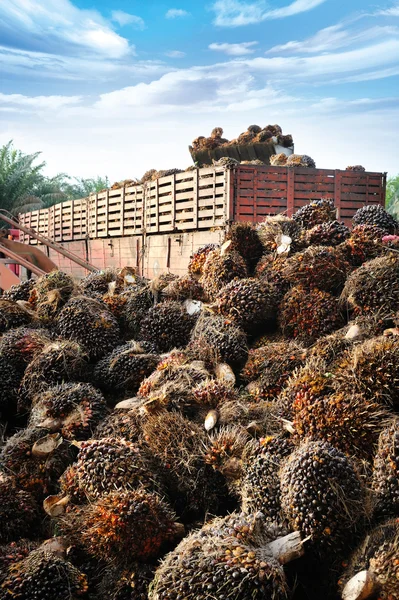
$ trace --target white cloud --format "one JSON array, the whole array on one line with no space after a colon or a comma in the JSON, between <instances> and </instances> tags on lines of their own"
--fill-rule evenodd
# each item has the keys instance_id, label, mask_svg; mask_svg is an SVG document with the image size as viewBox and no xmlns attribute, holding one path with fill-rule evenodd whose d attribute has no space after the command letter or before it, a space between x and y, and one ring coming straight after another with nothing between
<instances>
[{"instance_id":1,"label":"white cloud","mask_svg":"<svg viewBox=\"0 0 399 600\"><path fill-rule=\"evenodd\" d=\"M177 9L173 8L168 10L165 16L168 19L180 18L189 16L191 14L187 11L182 9Z\"/></svg>"},{"instance_id":2,"label":"white cloud","mask_svg":"<svg viewBox=\"0 0 399 600\"><path fill-rule=\"evenodd\" d=\"M31 97L18 94L6 94L0 93L0 105L4 105L4 107L9 109L12 108L17 109L17 106L35 111L46 110L58 110L61 108L77 104L82 100L82 96L39 96Z\"/></svg>"},{"instance_id":3,"label":"white cloud","mask_svg":"<svg viewBox=\"0 0 399 600\"><path fill-rule=\"evenodd\" d=\"M283 18L291 16L311 10L327 1L325 0L295 0L286 6L278 8L272 9L269 4L262 0L255 2L245 2L241 0L217 0L211 9L216 13L214 24L218 26L227 27L234 27L258 23L260 21Z\"/></svg>"},{"instance_id":4,"label":"white cloud","mask_svg":"<svg viewBox=\"0 0 399 600\"><path fill-rule=\"evenodd\" d=\"M166 51L165 55L171 58L182 58L186 56L186 53L181 51L176 50L172 50L167 52Z\"/></svg>"},{"instance_id":5,"label":"white cloud","mask_svg":"<svg viewBox=\"0 0 399 600\"><path fill-rule=\"evenodd\" d=\"M238 56L252 54L255 52L254 46L256 46L259 42L253 41L254 42L232 43L213 43L209 45L209 49L216 51L219 51L231 56Z\"/></svg>"},{"instance_id":6,"label":"white cloud","mask_svg":"<svg viewBox=\"0 0 399 600\"><path fill-rule=\"evenodd\" d=\"M121 26L131 25L135 28L141 30L145 30L145 22L141 17L127 13L121 10L112 11L112 20L116 22Z\"/></svg>"},{"instance_id":7,"label":"white cloud","mask_svg":"<svg viewBox=\"0 0 399 600\"><path fill-rule=\"evenodd\" d=\"M399 3L395 3L397 4L389 8L382 10L377 13L379 15L390 16L399 17Z\"/></svg>"},{"instance_id":8,"label":"white cloud","mask_svg":"<svg viewBox=\"0 0 399 600\"><path fill-rule=\"evenodd\" d=\"M110 25L96 10L80 10L69 0L2 0L0 4L0 36L3 44L12 47L23 47L29 50L46 52L62 55L76 55L84 49L94 54L116 59L126 56L130 51L128 40L114 32Z\"/></svg>"}]
</instances>

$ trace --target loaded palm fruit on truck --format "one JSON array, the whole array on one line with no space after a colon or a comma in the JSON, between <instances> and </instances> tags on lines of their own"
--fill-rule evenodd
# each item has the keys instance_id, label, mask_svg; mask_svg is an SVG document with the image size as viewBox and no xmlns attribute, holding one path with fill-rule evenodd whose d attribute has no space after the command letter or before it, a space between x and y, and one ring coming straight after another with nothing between
<instances>
[{"instance_id":1,"label":"loaded palm fruit on truck","mask_svg":"<svg viewBox=\"0 0 399 600\"><path fill-rule=\"evenodd\" d=\"M390 239L398 233L399 223L382 209L361 208L349 228L338 221L332 200L320 199L304 206L292 217L267 217L259 225L241 222L230 228L221 246L207 244L192 254L187 275L163 275L152 281L134 274L134 269L106 269L78 281L58 270L15 287L0 302L0 420L0 600L172 600L185 599L250 600L332 600L399 599L399 256Z\"/></svg>"}]
</instances>

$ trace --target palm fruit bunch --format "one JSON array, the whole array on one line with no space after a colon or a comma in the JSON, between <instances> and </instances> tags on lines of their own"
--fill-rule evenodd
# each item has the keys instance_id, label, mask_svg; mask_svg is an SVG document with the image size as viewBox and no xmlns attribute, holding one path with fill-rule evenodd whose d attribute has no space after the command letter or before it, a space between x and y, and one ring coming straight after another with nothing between
<instances>
[{"instance_id":1,"label":"palm fruit bunch","mask_svg":"<svg viewBox=\"0 0 399 600\"><path fill-rule=\"evenodd\" d=\"M3 294L2 299L16 301L28 301L32 290L36 282L32 279L28 279L18 284L13 286Z\"/></svg>"},{"instance_id":2,"label":"palm fruit bunch","mask_svg":"<svg viewBox=\"0 0 399 600\"><path fill-rule=\"evenodd\" d=\"M188 349L197 359L208 361L215 364L220 362L228 364L233 367L240 367L247 359L248 353L247 338L244 332L232 322L227 321L221 316L203 313L199 318L191 334L191 340Z\"/></svg>"},{"instance_id":3,"label":"palm fruit bunch","mask_svg":"<svg viewBox=\"0 0 399 600\"><path fill-rule=\"evenodd\" d=\"M287 259L283 272L283 277L293 285L301 285L308 288L317 288L323 291L335 294L340 292L344 286L347 275L351 267L334 247L316 246L312 246L303 251L295 254Z\"/></svg>"},{"instance_id":4,"label":"palm fruit bunch","mask_svg":"<svg viewBox=\"0 0 399 600\"><path fill-rule=\"evenodd\" d=\"M46 345L41 352L35 355L33 359L26 368L21 384L19 403L21 408L25 408L29 407L33 397L52 386L66 382L86 380L89 370L88 356L80 345L71 341L59 340Z\"/></svg>"},{"instance_id":5,"label":"palm fruit bunch","mask_svg":"<svg viewBox=\"0 0 399 600\"><path fill-rule=\"evenodd\" d=\"M5 544L11 541L16 541L23 537L26 538L36 537L39 532L40 526L40 513L38 504L30 493L18 488L14 480L1 472L0 475L0 543Z\"/></svg>"},{"instance_id":6,"label":"palm fruit bunch","mask_svg":"<svg viewBox=\"0 0 399 600\"><path fill-rule=\"evenodd\" d=\"M231 321L241 328L246 332L250 332L257 328L264 326L272 322L275 317L278 300L277 293L273 286L266 281L252 278L235 279L221 289L215 299L214 306L218 313L226 319Z\"/></svg>"},{"instance_id":7,"label":"palm fruit bunch","mask_svg":"<svg viewBox=\"0 0 399 600\"><path fill-rule=\"evenodd\" d=\"M270 157L270 165L273 166L287 166L287 156L284 152L280 152L282 153L275 154Z\"/></svg>"},{"instance_id":8,"label":"palm fruit bunch","mask_svg":"<svg viewBox=\"0 0 399 600\"><path fill-rule=\"evenodd\" d=\"M323 198L320 200L314 201L302 207L293 215L293 219L304 229L311 229L316 225L332 221L334 221L336 217L336 211L333 200L329 198Z\"/></svg>"},{"instance_id":9,"label":"palm fruit bunch","mask_svg":"<svg viewBox=\"0 0 399 600\"><path fill-rule=\"evenodd\" d=\"M209 253L203 268L203 274L200 280L206 294L210 300L214 299L222 287L226 285L235 278L243 278L247 277L247 269L245 261L238 252L234 251L223 253L219 250L215 250Z\"/></svg>"},{"instance_id":10,"label":"palm fruit bunch","mask_svg":"<svg viewBox=\"0 0 399 600\"><path fill-rule=\"evenodd\" d=\"M108 309L106 309L103 303L91 298L87 298L83 296L79 296L70 300L67 305L63 308L58 318L58 330L63 337L81 344L87 351L90 358L95 359L101 358L114 349L118 344L120 337L120 331L118 323L116 319Z\"/></svg>"},{"instance_id":11,"label":"palm fruit bunch","mask_svg":"<svg viewBox=\"0 0 399 600\"><path fill-rule=\"evenodd\" d=\"M133 410L115 410L101 421L95 430L92 436L93 439L98 439L110 437L117 438L122 438L130 442L137 443L141 439L142 431L141 424L142 418L139 411Z\"/></svg>"},{"instance_id":12,"label":"palm fruit bunch","mask_svg":"<svg viewBox=\"0 0 399 600\"><path fill-rule=\"evenodd\" d=\"M397 408L399 404L399 336L381 336L364 341L358 345L354 346L353 350L341 358L337 377L343 389L348 388L363 395L369 400Z\"/></svg>"},{"instance_id":13,"label":"palm fruit bunch","mask_svg":"<svg viewBox=\"0 0 399 600\"><path fill-rule=\"evenodd\" d=\"M176 511L184 516L217 510L222 499L226 501L227 491L221 474L213 470L211 466L205 462L202 452L207 439L204 429L200 427L177 412L161 412L161 413L149 416L143 423L144 438L152 454L159 459L167 473L166 485Z\"/></svg>"},{"instance_id":14,"label":"palm fruit bunch","mask_svg":"<svg viewBox=\"0 0 399 600\"><path fill-rule=\"evenodd\" d=\"M289 289L290 285L283 273L287 262L287 254L283 254L276 257L271 254L265 254L258 263L255 272L255 276L259 279L264 279L274 286L277 293L284 295Z\"/></svg>"},{"instance_id":15,"label":"palm fruit bunch","mask_svg":"<svg viewBox=\"0 0 399 600\"><path fill-rule=\"evenodd\" d=\"M133 563L124 569L112 566L107 569L97 589L96 600L147 600L150 585L154 577L154 566L140 563Z\"/></svg>"},{"instance_id":16,"label":"palm fruit bunch","mask_svg":"<svg viewBox=\"0 0 399 600\"><path fill-rule=\"evenodd\" d=\"M200 405L212 408L216 408L227 402L233 402L238 400L239 394L235 387L230 383L213 379L206 379L198 384L192 391L195 401Z\"/></svg>"},{"instance_id":17,"label":"palm fruit bunch","mask_svg":"<svg viewBox=\"0 0 399 600\"><path fill-rule=\"evenodd\" d=\"M79 285L79 290L82 295L96 299L100 299L109 292L109 286L117 281L117 271L111 267L102 271L90 273L80 280Z\"/></svg>"},{"instance_id":18,"label":"palm fruit bunch","mask_svg":"<svg viewBox=\"0 0 399 600\"><path fill-rule=\"evenodd\" d=\"M248 360L241 372L241 377L244 382L248 384L247 389L252 398L256 401L267 400L274 400L279 394L293 371L303 363L303 355L304 351L297 343L285 340L280 342L271 343L256 349L249 350Z\"/></svg>"},{"instance_id":19,"label":"palm fruit bunch","mask_svg":"<svg viewBox=\"0 0 399 600\"><path fill-rule=\"evenodd\" d=\"M190 276L183 276L173 281L163 289L163 295L174 300L181 300L191 299L201 301L204 299L204 291L199 281Z\"/></svg>"},{"instance_id":20,"label":"palm fruit bunch","mask_svg":"<svg viewBox=\"0 0 399 600\"><path fill-rule=\"evenodd\" d=\"M341 597L356 600L371 598L378 598L382 600L399 600L399 590L398 586L399 574L397 555L399 534L399 519L392 519L376 527L369 532L352 555L346 568L339 581Z\"/></svg>"},{"instance_id":21,"label":"palm fruit bunch","mask_svg":"<svg viewBox=\"0 0 399 600\"><path fill-rule=\"evenodd\" d=\"M0 465L5 472L12 474L19 488L29 492L39 500L58 491L58 479L73 460L74 454L70 445L58 434L49 434L45 428L26 428L8 438L1 451L0 458Z\"/></svg>"},{"instance_id":22,"label":"palm fruit bunch","mask_svg":"<svg viewBox=\"0 0 399 600\"><path fill-rule=\"evenodd\" d=\"M348 166L346 167L346 171L359 172L365 172L365 167L364 167L361 165L354 165L352 166Z\"/></svg>"},{"instance_id":23,"label":"palm fruit bunch","mask_svg":"<svg viewBox=\"0 0 399 600\"><path fill-rule=\"evenodd\" d=\"M108 293L103 296L102 299L106 307L114 316L117 320L122 332L126 328L125 311L129 295L125 292L120 294L116 293Z\"/></svg>"},{"instance_id":24,"label":"palm fruit bunch","mask_svg":"<svg viewBox=\"0 0 399 600\"><path fill-rule=\"evenodd\" d=\"M15 410L18 398L18 392L21 379L21 374L20 370L16 368L15 364L4 354L0 353L0 371L1 375L0 380L0 415L3 420L13 417L16 411Z\"/></svg>"},{"instance_id":25,"label":"palm fruit bunch","mask_svg":"<svg viewBox=\"0 0 399 600\"><path fill-rule=\"evenodd\" d=\"M209 465L215 470L220 472L226 481L230 495L238 499L240 495L240 491L242 479L244 473L243 456L244 452L249 440L249 435L245 429L240 426L232 425L228 427L223 427L214 433L210 435L203 452L205 463Z\"/></svg>"},{"instance_id":26,"label":"palm fruit bunch","mask_svg":"<svg viewBox=\"0 0 399 600\"><path fill-rule=\"evenodd\" d=\"M306 155L291 154L287 157L286 166L292 168L298 167L305 168L316 168L316 164L314 160L310 156Z\"/></svg>"},{"instance_id":27,"label":"palm fruit bunch","mask_svg":"<svg viewBox=\"0 0 399 600\"><path fill-rule=\"evenodd\" d=\"M356 324L351 324L331 334L319 338L311 347L306 350L306 361L318 361L322 363L327 371L334 371L342 357L345 355L346 351L352 348L353 344L358 342L364 339L360 326ZM352 327L354 337L347 337L347 335Z\"/></svg>"},{"instance_id":28,"label":"palm fruit bunch","mask_svg":"<svg viewBox=\"0 0 399 600\"><path fill-rule=\"evenodd\" d=\"M262 515L253 515L239 519L235 514L229 518L231 527L220 527L217 523L212 527L212 523L198 532L194 532L183 540L174 551L170 552L157 570L149 595L150 600L203 600L211 598L238 600L249 598L256 600L267 598L282 600L288 596L288 586L283 569L278 559L273 553L268 543L275 540L276 534L274 530L269 531L261 521ZM252 535L256 529L258 535Z\"/></svg>"},{"instance_id":29,"label":"palm fruit bunch","mask_svg":"<svg viewBox=\"0 0 399 600\"><path fill-rule=\"evenodd\" d=\"M54 432L59 432L66 440L81 440L89 438L96 427L105 417L108 412L106 403L101 393L88 383L76 383L70 382L51 387L33 398L33 405L29 420L28 427L46 428Z\"/></svg>"},{"instance_id":30,"label":"palm fruit bunch","mask_svg":"<svg viewBox=\"0 0 399 600\"><path fill-rule=\"evenodd\" d=\"M56 545L56 540L52 540L47 544L45 543L36 550L32 551L28 556L10 567L2 584L0 594L1 600L41 600L60 599L77 600L86 594L88 587L86 576L69 562L66 558L66 549L53 549Z\"/></svg>"},{"instance_id":31,"label":"palm fruit bunch","mask_svg":"<svg viewBox=\"0 0 399 600\"><path fill-rule=\"evenodd\" d=\"M231 244L228 250L238 252L245 261L249 272L252 272L263 253L263 246L259 238L257 230L253 224L244 222L237 222L232 225L227 233L224 242L231 241Z\"/></svg>"},{"instance_id":32,"label":"palm fruit bunch","mask_svg":"<svg viewBox=\"0 0 399 600\"><path fill-rule=\"evenodd\" d=\"M398 232L399 228L399 222L380 205L375 205L371 204L361 207L355 214L352 220L355 225L360 225L365 224L374 225L378 227L388 234L394 234Z\"/></svg>"},{"instance_id":33,"label":"palm fruit bunch","mask_svg":"<svg viewBox=\"0 0 399 600\"><path fill-rule=\"evenodd\" d=\"M325 441L333 445L340 451L349 456L368 459L373 456L379 434L389 416L389 412L376 402L369 401L360 394L352 394L342 390L328 396L314 397L310 394L298 394L292 405L292 422L295 433L295 438L299 440Z\"/></svg>"},{"instance_id":34,"label":"palm fruit bunch","mask_svg":"<svg viewBox=\"0 0 399 600\"><path fill-rule=\"evenodd\" d=\"M207 244L197 249L190 258L188 266L188 271L190 275L194 277L198 277L202 276L203 272L203 268L207 258L210 253L217 249L218 246L215 244Z\"/></svg>"},{"instance_id":35,"label":"palm fruit bunch","mask_svg":"<svg viewBox=\"0 0 399 600\"><path fill-rule=\"evenodd\" d=\"M282 510L291 528L302 533L302 537L311 537L310 543L317 551L324 552L332 549L343 550L362 519L364 495L361 481L350 459L327 442L305 442L298 447L282 465L280 476Z\"/></svg>"},{"instance_id":36,"label":"palm fruit bunch","mask_svg":"<svg viewBox=\"0 0 399 600\"><path fill-rule=\"evenodd\" d=\"M289 338L293 338L299 342L307 346L311 345L319 338L330 333L344 325L344 322L337 299L327 292L315 288L308 290L301 286L296 286L289 291L284 297L280 305L279 314L279 320L281 329L284 335Z\"/></svg>"},{"instance_id":37,"label":"palm fruit bunch","mask_svg":"<svg viewBox=\"0 0 399 600\"><path fill-rule=\"evenodd\" d=\"M341 251L350 264L356 267L371 259L375 258L381 254L381 248L384 235L384 231L375 225L365 224L357 225L351 230L350 237L340 246Z\"/></svg>"},{"instance_id":38,"label":"palm fruit bunch","mask_svg":"<svg viewBox=\"0 0 399 600\"><path fill-rule=\"evenodd\" d=\"M160 352L166 352L170 351L174 348L185 347L189 340L191 331L195 322L195 317L189 315L184 306L175 301L166 301L155 306L148 311L147 315L142 321L139 336L141 340L154 344Z\"/></svg>"},{"instance_id":39,"label":"palm fruit bunch","mask_svg":"<svg viewBox=\"0 0 399 600\"><path fill-rule=\"evenodd\" d=\"M82 441L76 462L68 472L64 474L61 486L62 491L67 495L79 498L85 497L89 499L96 499L107 493L114 491L123 491L138 488L162 492L162 484L158 475L153 472L155 464L142 445L138 445L121 438L104 438L95 440Z\"/></svg>"},{"instance_id":40,"label":"palm fruit bunch","mask_svg":"<svg viewBox=\"0 0 399 600\"><path fill-rule=\"evenodd\" d=\"M373 313L383 314L387 316L392 316L399 308L399 255L393 253L388 255L378 257L365 263L353 272L348 278L344 287L341 298L355 314L363 315Z\"/></svg>"},{"instance_id":41,"label":"palm fruit bunch","mask_svg":"<svg viewBox=\"0 0 399 600\"><path fill-rule=\"evenodd\" d=\"M62 519L61 528L64 532L77 539L82 546L94 557L108 561L113 560L118 564L128 564L133 560L143 561L159 556L163 546L177 538L184 530L183 526L177 523L175 515L169 505L156 494L141 490L117 491L103 495L90 504L83 507L73 507Z\"/></svg>"},{"instance_id":42,"label":"palm fruit bunch","mask_svg":"<svg viewBox=\"0 0 399 600\"><path fill-rule=\"evenodd\" d=\"M306 238L308 245L325 246L337 246L342 243L350 237L351 233L348 227L342 222L336 220L330 222L318 224L306 233Z\"/></svg>"},{"instance_id":43,"label":"palm fruit bunch","mask_svg":"<svg viewBox=\"0 0 399 600\"><path fill-rule=\"evenodd\" d=\"M37 316L41 322L52 324L54 322L63 306L67 303L70 298L75 286L72 277L63 272L58 270L54 270L38 279L30 295L29 302L36 311Z\"/></svg>"},{"instance_id":44,"label":"palm fruit bunch","mask_svg":"<svg viewBox=\"0 0 399 600\"><path fill-rule=\"evenodd\" d=\"M152 345L146 342L138 342L130 341L123 345L116 348L97 363L94 372L94 378L99 387L105 390L112 391L116 390L126 393L136 393L140 386L141 382L153 372L159 362L160 358L156 353Z\"/></svg>"},{"instance_id":45,"label":"palm fruit bunch","mask_svg":"<svg viewBox=\"0 0 399 600\"><path fill-rule=\"evenodd\" d=\"M293 452L294 448L292 441L288 438L281 435L268 437L260 440L254 450L244 462L244 476L241 489L242 505L243 512L247 514L260 511L269 522L282 523L280 492L280 484L279 471L284 461Z\"/></svg>"},{"instance_id":46,"label":"palm fruit bunch","mask_svg":"<svg viewBox=\"0 0 399 600\"><path fill-rule=\"evenodd\" d=\"M20 540L0 545L0 578L3 579L8 568L13 564L22 560L28 556L30 552L39 546L38 542L25 539L18 539Z\"/></svg>"},{"instance_id":47,"label":"palm fruit bunch","mask_svg":"<svg viewBox=\"0 0 399 600\"><path fill-rule=\"evenodd\" d=\"M262 244L263 252L267 254L273 253L282 254L287 254L291 251L297 249L301 235L301 227L299 223L290 218L283 215L267 216L264 221L260 223L257 227L258 236Z\"/></svg>"},{"instance_id":48,"label":"palm fruit bunch","mask_svg":"<svg viewBox=\"0 0 399 600\"><path fill-rule=\"evenodd\" d=\"M19 305L16 301L2 299L0 296L0 334L1 334L11 329L29 324L32 320L32 315L26 309Z\"/></svg>"},{"instance_id":49,"label":"palm fruit bunch","mask_svg":"<svg viewBox=\"0 0 399 600\"><path fill-rule=\"evenodd\" d=\"M52 334L48 331L44 329L35 329L27 327L19 327L10 330L4 334L0 339L0 354L9 358L18 369L23 372L28 364L32 361L35 356L42 351L47 344L51 343L52 339Z\"/></svg>"},{"instance_id":50,"label":"palm fruit bunch","mask_svg":"<svg viewBox=\"0 0 399 600\"><path fill-rule=\"evenodd\" d=\"M129 332L133 337L137 335L141 326L141 322L147 314L148 310L154 305L154 298L149 286L143 286L131 293L129 293L127 299L124 310L123 318Z\"/></svg>"},{"instance_id":51,"label":"palm fruit bunch","mask_svg":"<svg viewBox=\"0 0 399 600\"><path fill-rule=\"evenodd\" d=\"M379 438L377 451L375 455L372 475L371 486L376 498L375 514L379 517L397 516L399 508L399 421L395 418L381 433Z\"/></svg>"}]
</instances>

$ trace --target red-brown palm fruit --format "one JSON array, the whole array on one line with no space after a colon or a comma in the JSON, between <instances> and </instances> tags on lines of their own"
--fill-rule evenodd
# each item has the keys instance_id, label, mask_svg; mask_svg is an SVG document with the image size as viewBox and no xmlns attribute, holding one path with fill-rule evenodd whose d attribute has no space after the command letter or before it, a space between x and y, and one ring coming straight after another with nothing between
<instances>
[{"instance_id":1,"label":"red-brown palm fruit","mask_svg":"<svg viewBox=\"0 0 399 600\"><path fill-rule=\"evenodd\" d=\"M57 318L62 308L69 300L74 289L74 282L71 276L59 270L55 270L50 273L44 275L38 279L31 293L29 301L35 307L37 318L42 322L48 324L53 324Z\"/></svg>"},{"instance_id":2,"label":"red-brown palm fruit","mask_svg":"<svg viewBox=\"0 0 399 600\"><path fill-rule=\"evenodd\" d=\"M84 507L72 507L69 513L64 516L60 525L63 531L75 538L83 545L92 556L108 561L113 560L120 564L128 564L133 560L144 562L149 559L158 557L164 545L180 536L183 532L183 527L176 522L176 518L169 505L157 495L143 490L114 492L102 496L92 503Z\"/></svg>"},{"instance_id":3,"label":"red-brown palm fruit","mask_svg":"<svg viewBox=\"0 0 399 600\"><path fill-rule=\"evenodd\" d=\"M266 255L273 254L273 257L279 256L279 251L283 257L298 249L298 244L300 239L302 228L297 222L290 218L283 215L273 215L265 218L257 227L258 235L263 247L263 250ZM287 247L282 248L282 244Z\"/></svg>"},{"instance_id":4,"label":"red-brown palm fruit","mask_svg":"<svg viewBox=\"0 0 399 600\"><path fill-rule=\"evenodd\" d=\"M350 230L344 223L337 221L334 221L317 225L307 232L306 236L306 240L309 245L322 246L337 246L350 237Z\"/></svg>"},{"instance_id":5,"label":"red-brown palm fruit","mask_svg":"<svg viewBox=\"0 0 399 600\"><path fill-rule=\"evenodd\" d=\"M201 301L205 299L205 294L200 282L189 275L180 277L169 284L163 289L162 294L167 297L177 301L192 300L196 300Z\"/></svg>"},{"instance_id":6,"label":"red-brown palm fruit","mask_svg":"<svg viewBox=\"0 0 399 600\"><path fill-rule=\"evenodd\" d=\"M195 317L189 315L185 308L176 301L166 301L155 306L149 310L146 317L142 320L139 337L142 340L156 345L160 352L167 352L177 347L184 348L187 344L189 340L191 331L195 323Z\"/></svg>"},{"instance_id":7,"label":"red-brown palm fruit","mask_svg":"<svg viewBox=\"0 0 399 600\"><path fill-rule=\"evenodd\" d=\"M302 207L293 215L293 219L306 229L310 229L316 225L334 220L336 216L336 210L332 199L324 198L323 199L310 202L310 203Z\"/></svg>"},{"instance_id":8,"label":"red-brown palm fruit","mask_svg":"<svg viewBox=\"0 0 399 600\"><path fill-rule=\"evenodd\" d=\"M65 383L48 389L33 399L33 406L29 421L29 427L39 427L46 428L54 432L60 432L65 439L72 440L80 440L87 439L108 412L106 403L101 393L88 383Z\"/></svg>"},{"instance_id":9,"label":"red-brown palm fruit","mask_svg":"<svg viewBox=\"0 0 399 600\"><path fill-rule=\"evenodd\" d=\"M224 241L232 241L229 250L237 251L244 259L247 265L249 272L252 272L263 253L263 247L255 227L252 223L238 222L232 225L227 233Z\"/></svg>"},{"instance_id":10,"label":"red-brown palm fruit","mask_svg":"<svg viewBox=\"0 0 399 600\"><path fill-rule=\"evenodd\" d=\"M100 439L109 437L118 438L122 438L130 442L136 443L140 440L142 433L142 428L141 426L143 419L139 412L135 410L122 410L115 409L112 413L107 416L97 427L94 432L92 438L95 439Z\"/></svg>"},{"instance_id":11,"label":"red-brown palm fruit","mask_svg":"<svg viewBox=\"0 0 399 600\"><path fill-rule=\"evenodd\" d=\"M379 227L390 234L395 234L399 228L399 222L380 205L369 204L357 210L353 218L353 223L357 225L366 224L374 225Z\"/></svg>"},{"instance_id":12,"label":"red-brown palm fruit","mask_svg":"<svg viewBox=\"0 0 399 600\"><path fill-rule=\"evenodd\" d=\"M239 391L231 384L213 379L207 379L196 386L192 391L195 401L200 405L211 408L216 408L227 402L237 401L239 398Z\"/></svg>"},{"instance_id":13,"label":"red-brown palm fruit","mask_svg":"<svg viewBox=\"0 0 399 600\"><path fill-rule=\"evenodd\" d=\"M18 540L23 537L29 538L34 537L40 533L40 514L39 507L32 495L29 492L19 489L12 478L0 472L0 543L5 544L9 542Z\"/></svg>"},{"instance_id":14,"label":"red-brown palm fruit","mask_svg":"<svg viewBox=\"0 0 399 600\"><path fill-rule=\"evenodd\" d=\"M20 327L4 333L0 340L0 354L8 357L20 371L24 371L26 367L38 353L42 351L44 347L52 341L52 336L50 332L44 329L39 328L35 329L26 327Z\"/></svg>"},{"instance_id":15,"label":"red-brown palm fruit","mask_svg":"<svg viewBox=\"0 0 399 600\"><path fill-rule=\"evenodd\" d=\"M382 239L386 233L382 229L374 225L364 224L355 226L352 230L349 238L344 242L339 247L345 258L350 264L356 267L361 265L365 262L374 258L382 254Z\"/></svg>"},{"instance_id":16,"label":"red-brown palm fruit","mask_svg":"<svg viewBox=\"0 0 399 600\"><path fill-rule=\"evenodd\" d=\"M3 420L9 419L13 419L17 411L18 390L21 380L21 373L12 361L4 355L0 354L0 371L1 375L0 380L0 414Z\"/></svg>"},{"instance_id":17,"label":"red-brown palm fruit","mask_svg":"<svg viewBox=\"0 0 399 600\"><path fill-rule=\"evenodd\" d=\"M242 278L247 277L247 269L245 261L238 252L234 251L223 253L219 250L215 250L209 254L203 267L203 274L200 281L204 289L205 293L210 300L214 299L222 287L226 285L235 278Z\"/></svg>"},{"instance_id":18,"label":"red-brown palm fruit","mask_svg":"<svg viewBox=\"0 0 399 600\"><path fill-rule=\"evenodd\" d=\"M398 515L399 509L399 421L396 419L381 432L378 443L378 446L374 461L372 480L371 486L376 496L376 503L375 512L377 516L394 516Z\"/></svg>"},{"instance_id":19,"label":"red-brown palm fruit","mask_svg":"<svg viewBox=\"0 0 399 600\"><path fill-rule=\"evenodd\" d=\"M31 279L28 279L16 285L11 286L11 288L3 293L2 299L6 300L19 301L19 300L24 301L28 301L32 290L35 284L35 280Z\"/></svg>"},{"instance_id":20,"label":"red-brown palm fruit","mask_svg":"<svg viewBox=\"0 0 399 600\"><path fill-rule=\"evenodd\" d=\"M0 578L2 579L11 565L15 563L19 562L28 556L30 552L34 550L39 546L38 542L25 539L20 539L20 540L11 542L0 546Z\"/></svg>"},{"instance_id":21,"label":"red-brown palm fruit","mask_svg":"<svg viewBox=\"0 0 399 600\"><path fill-rule=\"evenodd\" d=\"M32 320L32 315L15 301L2 299L0 297L0 334L17 327L28 325Z\"/></svg>"},{"instance_id":22,"label":"red-brown palm fruit","mask_svg":"<svg viewBox=\"0 0 399 600\"><path fill-rule=\"evenodd\" d=\"M108 567L103 576L97 590L96 600L147 600L150 586L154 576L155 566L138 563L134 563L124 569L113 566Z\"/></svg>"},{"instance_id":23,"label":"red-brown palm fruit","mask_svg":"<svg viewBox=\"0 0 399 600\"><path fill-rule=\"evenodd\" d=\"M286 337L293 338L304 345L308 346L317 341L317 339L338 329L344 325L344 319L337 299L327 292L322 291L316 288L308 290L301 286L296 286L289 291L284 297L280 305L279 318L280 326L283 333Z\"/></svg>"},{"instance_id":24,"label":"red-brown palm fruit","mask_svg":"<svg viewBox=\"0 0 399 600\"><path fill-rule=\"evenodd\" d=\"M196 277L200 277L203 273L203 268L206 260L210 252L212 252L217 249L217 244L208 244L201 247L190 257L190 261L188 267L188 271L192 276Z\"/></svg>"}]
</instances>

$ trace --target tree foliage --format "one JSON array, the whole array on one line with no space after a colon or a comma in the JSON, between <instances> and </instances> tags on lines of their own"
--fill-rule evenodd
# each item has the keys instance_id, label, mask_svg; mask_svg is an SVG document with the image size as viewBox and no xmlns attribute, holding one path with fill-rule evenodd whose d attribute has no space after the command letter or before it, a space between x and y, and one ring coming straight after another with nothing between
<instances>
[{"instance_id":1,"label":"tree foliage","mask_svg":"<svg viewBox=\"0 0 399 600\"><path fill-rule=\"evenodd\" d=\"M386 206L389 212L399 220L399 174L394 177L390 177L388 180L387 185L386 202Z\"/></svg>"}]
</instances>

